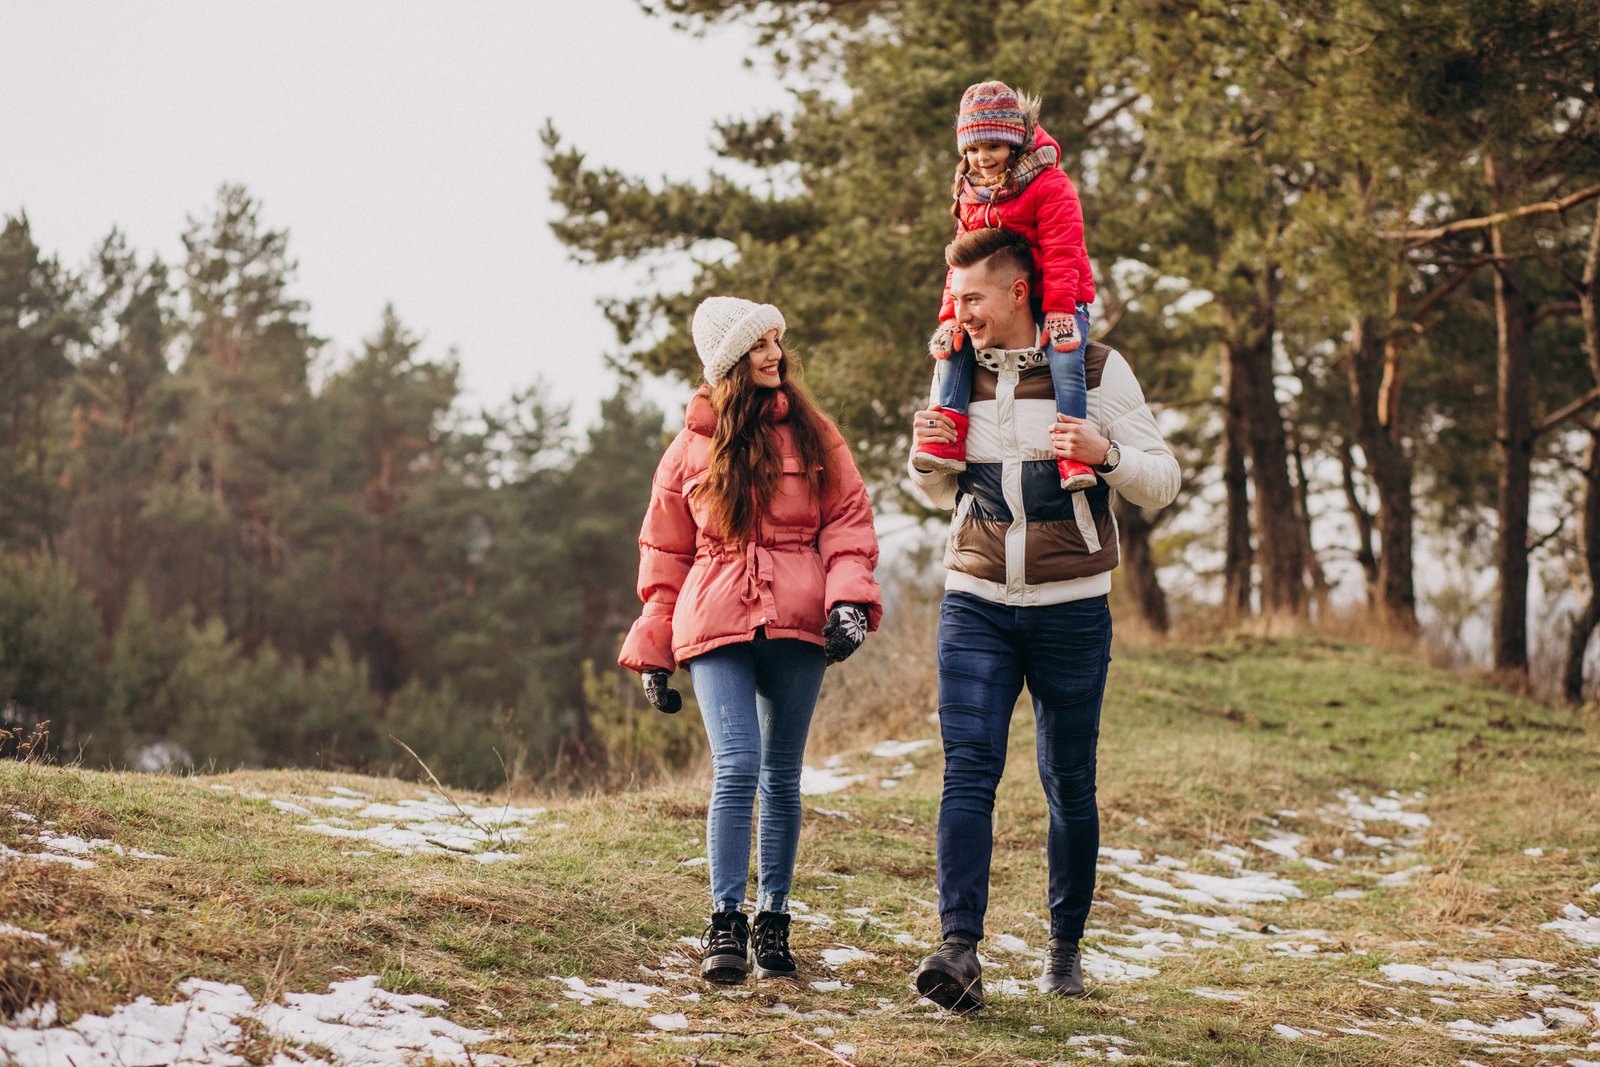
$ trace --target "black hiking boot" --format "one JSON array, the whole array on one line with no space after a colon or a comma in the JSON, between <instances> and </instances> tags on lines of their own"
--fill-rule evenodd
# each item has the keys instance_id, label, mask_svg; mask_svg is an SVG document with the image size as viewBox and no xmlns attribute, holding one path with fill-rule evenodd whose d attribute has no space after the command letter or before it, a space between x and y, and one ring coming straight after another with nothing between
<instances>
[{"instance_id":1,"label":"black hiking boot","mask_svg":"<svg viewBox=\"0 0 1600 1067\"><path fill-rule=\"evenodd\" d=\"M1057 938L1050 939L1039 987L1042 993L1073 998L1082 998L1086 996L1083 980L1081 954L1079 942Z\"/></svg>"},{"instance_id":2,"label":"black hiking boot","mask_svg":"<svg viewBox=\"0 0 1600 1067\"><path fill-rule=\"evenodd\" d=\"M751 953L754 963L754 973L757 978L796 978L798 968L789 948L788 939L790 924L790 915L786 913L760 912L755 918L751 939Z\"/></svg>"},{"instance_id":3,"label":"black hiking boot","mask_svg":"<svg viewBox=\"0 0 1600 1067\"><path fill-rule=\"evenodd\" d=\"M744 981L750 970L748 955L749 929L747 916L740 911L722 911L713 914L701 940L704 949L701 972L703 978L719 984L738 984Z\"/></svg>"},{"instance_id":4,"label":"black hiking boot","mask_svg":"<svg viewBox=\"0 0 1600 1067\"><path fill-rule=\"evenodd\" d=\"M975 940L963 934L953 933L945 938L940 947L922 961L914 973L917 990L923 996L949 1011L964 1014L981 1009L985 1005L981 980L981 965L977 956Z\"/></svg>"}]
</instances>

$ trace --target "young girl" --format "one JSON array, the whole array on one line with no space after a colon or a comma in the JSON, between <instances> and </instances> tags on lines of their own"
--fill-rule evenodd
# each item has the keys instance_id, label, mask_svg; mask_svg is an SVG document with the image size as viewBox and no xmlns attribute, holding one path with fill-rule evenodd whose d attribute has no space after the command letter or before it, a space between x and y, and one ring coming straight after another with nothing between
<instances>
[{"instance_id":1,"label":"young girl","mask_svg":"<svg viewBox=\"0 0 1600 1067\"><path fill-rule=\"evenodd\" d=\"M798 973L788 945L788 904L801 818L799 786L804 748L825 665L850 656L879 621L882 598L873 576L878 550L868 496L842 436L791 376L782 342L785 320L774 306L720 295L701 302L691 330L707 381L688 404L685 425L660 459L641 532L638 588L645 607L622 647L619 664L642 674L647 699L661 712L676 713L682 700L666 683L674 668L687 665L712 752L713 782L706 826L713 913L703 936L702 976L717 983L742 983L753 963L758 978ZM759 889L753 933L741 908L746 894L753 803L759 791Z\"/></svg>"},{"instance_id":2,"label":"young girl","mask_svg":"<svg viewBox=\"0 0 1600 1067\"><path fill-rule=\"evenodd\" d=\"M957 235L991 226L1021 233L1035 254L1035 275L1030 284L1036 315L1044 316L1041 337L1054 383L1058 412L1082 419L1086 414L1083 350L1089 331L1088 305L1095 299L1095 289L1085 244L1081 204L1073 185L1059 165L1059 144L1038 125L1038 99L1017 94L1002 82L988 81L971 85L962 96L957 125L957 146L963 157L957 170L952 193ZM929 343L930 354L942 362L939 405L957 426L956 442L923 444L913 455L913 466L926 473L965 471L966 408L970 399L975 355L956 322L947 276L938 328ZM1097 479L1089 467L1073 460L1057 460L1062 488L1073 491L1092 487Z\"/></svg>"}]
</instances>

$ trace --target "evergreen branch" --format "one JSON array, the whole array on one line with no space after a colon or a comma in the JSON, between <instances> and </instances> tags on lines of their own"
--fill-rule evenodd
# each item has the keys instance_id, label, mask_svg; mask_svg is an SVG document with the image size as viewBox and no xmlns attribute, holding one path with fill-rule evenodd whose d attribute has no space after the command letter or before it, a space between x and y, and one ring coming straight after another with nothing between
<instances>
[{"instance_id":1,"label":"evergreen branch","mask_svg":"<svg viewBox=\"0 0 1600 1067\"><path fill-rule=\"evenodd\" d=\"M1551 414L1534 426L1534 437L1541 436L1566 420L1582 412L1600 400L1600 386L1574 400Z\"/></svg>"},{"instance_id":2,"label":"evergreen branch","mask_svg":"<svg viewBox=\"0 0 1600 1067\"><path fill-rule=\"evenodd\" d=\"M1412 230L1390 230L1378 231L1378 236L1386 239L1412 242L1411 247L1419 247L1451 234L1497 226L1509 221L1538 214L1559 213L1600 195L1600 183L1563 198L1538 202L1480 217L1460 220L1430 229Z\"/></svg>"}]
</instances>

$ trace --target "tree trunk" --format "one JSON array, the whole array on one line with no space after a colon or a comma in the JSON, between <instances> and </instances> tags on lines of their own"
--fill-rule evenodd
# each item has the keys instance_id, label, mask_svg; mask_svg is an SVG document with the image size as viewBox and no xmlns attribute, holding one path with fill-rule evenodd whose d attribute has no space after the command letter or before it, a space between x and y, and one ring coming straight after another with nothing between
<instances>
[{"instance_id":1,"label":"tree trunk","mask_svg":"<svg viewBox=\"0 0 1600 1067\"><path fill-rule=\"evenodd\" d=\"M1121 536L1121 566L1137 605L1141 619L1156 633L1167 634L1170 624L1167 600L1158 579L1152 546L1153 534L1159 523L1159 516L1170 512L1160 512L1155 520L1146 517L1144 510L1117 496L1114 501L1113 508Z\"/></svg>"},{"instance_id":2,"label":"tree trunk","mask_svg":"<svg viewBox=\"0 0 1600 1067\"><path fill-rule=\"evenodd\" d=\"M1371 315L1354 321L1349 372L1349 382L1357 441L1365 457L1368 476L1372 481L1380 502L1376 518L1378 547L1372 597L1387 620L1411 632L1417 628L1413 571L1413 464L1400 441L1398 427L1399 342L1386 336L1383 320Z\"/></svg>"},{"instance_id":3,"label":"tree trunk","mask_svg":"<svg viewBox=\"0 0 1600 1067\"><path fill-rule=\"evenodd\" d=\"M1497 324L1497 427L1499 527L1496 548L1497 587L1494 614L1494 667L1503 670L1527 671L1527 591L1529 572L1528 532L1531 489L1531 464L1534 440L1529 397L1529 368L1531 349L1531 315L1524 273L1519 264L1508 258L1503 226L1490 227L1491 248L1496 257L1495 305ZM1492 157L1484 158L1493 211L1501 211L1506 203L1506 184Z\"/></svg>"},{"instance_id":4,"label":"tree trunk","mask_svg":"<svg viewBox=\"0 0 1600 1067\"><path fill-rule=\"evenodd\" d=\"M1339 457L1342 475L1342 486L1350 516L1356 529L1357 543L1355 558L1362 569L1365 581L1367 606L1374 609L1378 604L1378 576L1377 561L1373 549L1374 522L1373 517L1362 504L1355 480L1356 463L1351 444L1348 440L1341 440L1339 447Z\"/></svg>"},{"instance_id":5,"label":"tree trunk","mask_svg":"<svg viewBox=\"0 0 1600 1067\"><path fill-rule=\"evenodd\" d=\"M1301 533L1302 541L1301 549L1311 583L1312 596L1319 612L1326 612L1331 596L1326 576L1313 546L1309 493L1309 483L1305 467L1302 443L1298 433L1293 433L1289 441L1291 457L1295 473L1295 497L1297 525Z\"/></svg>"},{"instance_id":6,"label":"tree trunk","mask_svg":"<svg viewBox=\"0 0 1600 1067\"><path fill-rule=\"evenodd\" d=\"M1223 480L1226 492L1226 510L1224 576L1224 609L1241 617L1251 612L1253 555L1250 524L1245 417L1242 396L1231 366L1224 360L1225 423L1223 446Z\"/></svg>"},{"instance_id":7,"label":"tree trunk","mask_svg":"<svg viewBox=\"0 0 1600 1067\"><path fill-rule=\"evenodd\" d=\"M1304 533L1298 528L1294 495L1288 472L1288 451L1284 423L1274 390L1273 345L1275 334L1275 268L1268 268L1265 279L1258 279L1253 271L1241 267L1237 274L1256 285L1257 298L1241 316L1225 303L1219 305L1224 333L1224 352L1232 384L1236 385L1241 401L1254 491L1257 543L1261 559L1263 609L1299 613L1306 608Z\"/></svg>"},{"instance_id":8,"label":"tree trunk","mask_svg":"<svg viewBox=\"0 0 1600 1067\"><path fill-rule=\"evenodd\" d=\"M1581 537L1590 592L1587 605L1575 618L1569 640L1562 690L1569 703L1578 704L1583 698L1583 668L1589 641L1600 620L1600 430L1591 429L1585 465L1585 492L1583 505ZM1597 210L1579 296L1588 359L1595 384L1600 386L1600 210Z\"/></svg>"}]
</instances>

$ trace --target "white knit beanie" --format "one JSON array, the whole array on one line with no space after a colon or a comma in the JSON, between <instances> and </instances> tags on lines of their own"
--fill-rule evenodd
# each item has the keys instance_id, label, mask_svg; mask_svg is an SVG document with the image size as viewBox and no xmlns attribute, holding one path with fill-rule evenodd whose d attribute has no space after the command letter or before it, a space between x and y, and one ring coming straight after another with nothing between
<instances>
[{"instance_id":1,"label":"white knit beanie","mask_svg":"<svg viewBox=\"0 0 1600 1067\"><path fill-rule=\"evenodd\" d=\"M775 306L727 296L712 296L701 302L694 314L691 330L707 382L715 386L767 331L776 328L781 340L786 329L785 319Z\"/></svg>"}]
</instances>

